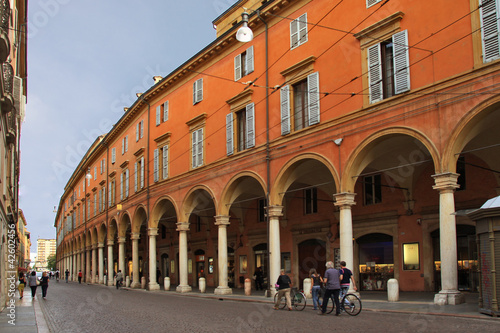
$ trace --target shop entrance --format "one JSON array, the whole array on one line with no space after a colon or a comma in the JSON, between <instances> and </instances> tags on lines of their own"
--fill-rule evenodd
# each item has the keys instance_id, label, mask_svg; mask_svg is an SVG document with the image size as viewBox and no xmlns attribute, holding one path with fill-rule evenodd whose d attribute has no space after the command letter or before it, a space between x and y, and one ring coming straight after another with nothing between
<instances>
[{"instance_id":1,"label":"shop entrance","mask_svg":"<svg viewBox=\"0 0 500 333\"><path fill-rule=\"evenodd\" d=\"M250 274L253 276L258 267L261 267L263 272L264 280L263 286L266 290L267 286L267 277L268 267L267 265L268 261L267 248L267 244L263 243L253 246L253 250L255 255L255 266Z\"/></svg>"},{"instance_id":2,"label":"shop entrance","mask_svg":"<svg viewBox=\"0 0 500 333\"><path fill-rule=\"evenodd\" d=\"M393 237L389 235L378 233L374 233L363 236L356 240L359 247L359 271L360 273L359 282L361 290L376 290L380 291L387 290L387 281L395 276L394 275Z\"/></svg>"},{"instance_id":3,"label":"shop entrance","mask_svg":"<svg viewBox=\"0 0 500 333\"><path fill-rule=\"evenodd\" d=\"M458 278L458 290L465 291L472 291L477 292L478 290L479 276L477 264L478 260L476 238L476 231L474 226L466 225L456 225L457 241ZM436 292L441 290L441 269L439 228L430 234L433 241L434 274L435 288Z\"/></svg>"},{"instance_id":4,"label":"shop entrance","mask_svg":"<svg viewBox=\"0 0 500 333\"><path fill-rule=\"evenodd\" d=\"M194 254L195 254L195 260L196 278L194 282L194 286L198 286L198 282L200 277L205 277L205 251L201 250L196 250Z\"/></svg>"},{"instance_id":5,"label":"shop entrance","mask_svg":"<svg viewBox=\"0 0 500 333\"><path fill-rule=\"evenodd\" d=\"M326 251L325 242L320 240L314 239L310 239L298 244L299 264L299 287L303 289L303 280L309 277L309 273L310 269L314 268L321 276L324 276L326 260Z\"/></svg>"}]
</instances>

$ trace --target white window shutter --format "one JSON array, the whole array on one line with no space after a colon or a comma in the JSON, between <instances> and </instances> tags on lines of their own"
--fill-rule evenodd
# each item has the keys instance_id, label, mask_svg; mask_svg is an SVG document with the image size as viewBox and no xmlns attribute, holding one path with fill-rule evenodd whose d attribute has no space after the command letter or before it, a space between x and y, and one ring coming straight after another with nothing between
<instances>
[{"instance_id":1,"label":"white window shutter","mask_svg":"<svg viewBox=\"0 0 500 333\"><path fill-rule=\"evenodd\" d=\"M482 38L483 62L487 62L491 61L500 57L500 41L499 10L498 5L496 0L481 0L481 8L480 13L482 30L481 28Z\"/></svg>"},{"instance_id":2,"label":"white window shutter","mask_svg":"<svg viewBox=\"0 0 500 333\"><path fill-rule=\"evenodd\" d=\"M308 98L308 122L309 126L316 124L320 122L320 104L319 81L319 72L314 72L308 76L307 80Z\"/></svg>"},{"instance_id":3,"label":"white window shutter","mask_svg":"<svg viewBox=\"0 0 500 333\"><path fill-rule=\"evenodd\" d=\"M111 207L112 203L112 186L110 185L108 189L108 207Z\"/></svg>"},{"instance_id":4,"label":"white window shutter","mask_svg":"<svg viewBox=\"0 0 500 333\"><path fill-rule=\"evenodd\" d=\"M168 177L168 145L165 145L163 148L163 179L167 179Z\"/></svg>"},{"instance_id":5,"label":"white window shutter","mask_svg":"<svg viewBox=\"0 0 500 333\"><path fill-rule=\"evenodd\" d=\"M139 163L135 162L134 169L134 191L137 192L138 188L139 175L138 172L138 164Z\"/></svg>"},{"instance_id":6,"label":"white window shutter","mask_svg":"<svg viewBox=\"0 0 500 333\"><path fill-rule=\"evenodd\" d=\"M113 165L116 161L116 149L114 146L111 151L111 162Z\"/></svg>"},{"instance_id":7,"label":"white window shutter","mask_svg":"<svg viewBox=\"0 0 500 333\"><path fill-rule=\"evenodd\" d=\"M140 141L139 140L139 139L140 123L137 123L136 126L136 142Z\"/></svg>"},{"instance_id":8,"label":"white window shutter","mask_svg":"<svg viewBox=\"0 0 500 333\"><path fill-rule=\"evenodd\" d=\"M197 167L196 163L197 149L196 151L197 143L197 135L198 135L197 131L193 131L192 134L192 167L195 168Z\"/></svg>"},{"instance_id":9,"label":"white window shutter","mask_svg":"<svg viewBox=\"0 0 500 333\"><path fill-rule=\"evenodd\" d=\"M144 188L144 178L145 172L144 174L145 168L144 161L144 157L141 157L141 161L140 178L140 187L141 189Z\"/></svg>"},{"instance_id":10,"label":"white window shutter","mask_svg":"<svg viewBox=\"0 0 500 333\"><path fill-rule=\"evenodd\" d=\"M234 77L235 81L238 81L242 76L242 71L241 54L238 54L234 59Z\"/></svg>"},{"instance_id":11,"label":"white window shutter","mask_svg":"<svg viewBox=\"0 0 500 333\"><path fill-rule=\"evenodd\" d=\"M106 207L106 188L107 187L103 186L102 193L102 211L104 211Z\"/></svg>"},{"instance_id":12,"label":"white window shutter","mask_svg":"<svg viewBox=\"0 0 500 333\"><path fill-rule=\"evenodd\" d=\"M251 104L246 105L246 131L247 129L246 138L246 147L244 148L250 148L255 146L255 113L254 109L255 109L254 103L249 103Z\"/></svg>"},{"instance_id":13,"label":"white window shutter","mask_svg":"<svg viewBox=\"0 0 500 333\"><path fill-rule=\"evenodd\" d=\"M290 100L289 102L290 97L289 90L290 88L288 84L280 89L281 107L281 134L284 135L289 134L291 126L290 121Z\"/></svg>"},{"instance_id":14,"label":"white window shutter","mask_svg":"<svg viewBox=\"0 0 500 333\"><path fill-rule=\"evenodd\" d=\"M395 90L395 94L399 94L410 90L410 84L409 61L409 53L407 29L393 35L392 37L394 53L393 61L394 65L394 74Z\"/></svg>"},{"instance_id":15,"label":"white window shutter","mask_svg":"<svg viewBox=\"0 0 500 333\"><path fill-rule=\"evenodd\" d=\"M290 22L290 39L291 43L290 45L292 49L298 46L299 36L298 20L296 19Z\"/></svg>"},{"instance_id":16,"label":"white window shutter","mask_svg":"<svg viewBox=\"0 0 500 333\"><path fill-rule=\"evenodd\" d=\"M193 83L193 105L203 100L203 78L200 78Z\"/></svg>"},{"instance_id":17,"label":"white window shutter","mask_svg":"<svg viewBox=\"0 0 500 333\"><path fill-rule=\"evenodd\" d=\"M163 121L166 122L168 120L169 116L169 102L168 100L163 104L164 108L163 117Z\"/></svg>"},{"instance_id":18,"label":"white window shutter","mask_svg":"<svg viewBox=\"0 0 500 333\"><path fill-rule=\"evenodd\" d=\"M128 134L125 138L125 152L129 151L128 150Z\"/></svg>"},{"instance_id":19,"label":"white window shutter","mask_svg":"<svg viewBox=\"0 0 500 333\"><path fill-rule=\"evenodd\" d=\"M141 120L140 125L140 138L143 138L144 134L144 120Z\"/></svg>"},{"instance_id":20,"label":"white window shutter","mask_svg":"<svg viewBox=\"0 0 500 333\"><path fill-rule=\"evenodd\" d=\"M202 128L198 130L199 134L198 135L198 139L197 156L197 165L199 166L203 165L203 128Z\"/></svg>"},{"instance_id":21,"label":"white window shutter","mask_svg":"<svg viewBox=\"0 0 500 333\"><path fill-rule=\"evenodd\" d=\"M159 126L161 122L161 105L158 105L156 108L156 126Z\"/></svg>"},{"instance_id":22,"label":"white window shutter","mask_svg":"<svg viewBox=\"0 0 500 333\"><path fill-rule=\"evenodd\" d=\"M106 172L106 158L103 158L103 172Z\"/></svg>"},{"instance_id":23,"label":"white window shutter","mask_svg":"<svg viewBox=\"0 0 500 333\"><path fill-rule=\"evenodd\" d=\"M125 138L122 138L122 156L125 152Z\"/></svg>"},{"instance_id":24,"label":"white window shutter","mask_svg":"<svg viewBox=\"0 0 500 333\"><path fill-rule=\"evenodd\" d=\"M228 113L226 116L226 152L228 156L233 154L234 152L234 148L233 139L234 135L233 124L233 113Z\"/></svg>"},{"instance_id":25,"label":"white window shutter","mask_svg":"<svg viewBox=\"0 0 500 333\"><path fill-rule=\"evenodd\" d=\"M253 72L254 70L254 52L253 45L246 50L246 62L245 75L247 75Z\"/></svg>"},{"instance_id":26,"label":"white window shutter","mask_svg":"<svg viewBox=\"0 0 500 333\"><path fill-rule=\"evenodd\" d=\"M308 32L307 19L307 13L306 13L302 15L301 15L298 20L299 20L298 25L299 41L299 45L301 45L308 41L308 37L307 30Z\"/></svg>"},{"instance_id":27,"label":"white window shutter","mask_svg":"<svg viewBox=\"0 0 500 333\"><path fill-rule=\"evenodd\" d=\"M121 173L120 178L120 200L122 201L124 198L124 173Z\"/></svg>"},{"instance_id":28,"label":"white window shutter","mask_svg":"<svg viewBox=\"0 0 500 333\"><path fill-rule=\"evenodd\" d=\"M160 150L156 149L154 151L154 182L158 182L159 180L159 151Z\"/></svg>"},{"instance_id":29,"label":"white window shutter","mask_svg":"<svg viewBox=\"0 0 500 333\"><path fill-rule=\"evenodd\" d=\"M370 103L374 103L379 101L383 99L383 91L382 72L381 55L380 44L376 44L368 48L367 52L368 60L368 77L369 85Z\"/></svg>"},{"instance_id":30,"label":"white window shutter","mask_svg":"<svg viewBox=\"0 0 500 333\"><path fill-rule=\"evenodd\" d=\"M128 199L129 193L129 169L126 169L125 176L126 174L125 181L125 197L127 197Z\"/></svg>"}]
</instances>

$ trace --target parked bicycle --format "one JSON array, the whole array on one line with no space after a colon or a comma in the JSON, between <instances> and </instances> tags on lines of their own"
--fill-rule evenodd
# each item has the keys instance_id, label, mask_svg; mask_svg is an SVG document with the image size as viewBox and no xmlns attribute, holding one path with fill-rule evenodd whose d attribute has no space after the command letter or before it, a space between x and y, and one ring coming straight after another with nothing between
<instances>
[{"instance_id":1,"label":"parked bicycle","mask_svg":"<svg viewBox=\"0 0 500 333\"><path fill-rule=\"evenodd\" d=\"M306 306L306 297L304 293L296 288L291 288L291 294L290 292L291 302L292 306L297 310L302 311ZM286 300L284 296L283 296L280 301L279 303L279 307L283 309L286 307ZM274 297L275 305L277 302L278 293L276 293Z\"/></svg>"},{"instance_id":2,"label":"parked bicycle","mask_svg":"<svg viewBox=\"0 0 500 333\"><path fill-rule=\"evenodd\" d=\"M352 316L356 316L361 312L362 308L362 303L360 298L356 295L351 293L347 293L340 301L340 308L341 312L344 312ZM332 297L328 304L326 313L331 313L334 309L333 294Z\"/></svg>"}]
</instances>

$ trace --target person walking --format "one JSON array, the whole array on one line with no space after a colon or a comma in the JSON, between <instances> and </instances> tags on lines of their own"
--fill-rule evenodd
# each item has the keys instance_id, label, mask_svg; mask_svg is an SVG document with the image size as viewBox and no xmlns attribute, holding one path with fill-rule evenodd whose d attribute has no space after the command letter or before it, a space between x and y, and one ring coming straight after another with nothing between
<instances>
[{"instance_id":1,"label":"person walking","mask_svg":"<svg viewBox=\"0 0 500 333\"><path fill-rule=\"evenodd\" d=\"M319 310L317 309L322 306L319 300L319 296L321 291L321 285L323 280L321 277L314 268L311 268L309 274L310 272L310 278L312 282L311 287L311 291L313 302L314 310Z\"/></svg>"},{"instance_id":2,"label":"person walking","mask_svg":"<svg viewBox=\"0 0 500 333\"><path fill-rule=\"evenodd\" d=\"M80 285L82 280L83 274L80 269L78 275L78 281Z\"/></svg>"},{"instance_id":3,"label":"person walking","mask_svg":"<svg viewBox=\"0 0 500 333\"><path fill-rule=\"evenodd\" d=\"M351 280L352 282L353 288L356 292L357 289L355 281L353 275L352 271L350 269L346 268L346 262L341 260L340 265L341 267L340 271L342 278L340 282L340 288L341 286L340 295L340 299L344 299L343 298L348 292L350 285ZM346 302L348 303L347 299Z\"/></svg>"},{"instance_id":4,"label":"person walking","mask_svg":"<svg viewBox=\"0 0 500 333\"><path fill-rule=\"evenodd\" d=\"M292 282L289 276L285 274L285 270L281 268L280 275L276 283L276 284L278 288L278 294L275 305L274 304L274 309L277 310L279 309L279 305L282 297L285 296L287 306L289 311L291 311L292 310L291 305L291 301L290 294Z\"/></svg>"},{"instance_id":5,"label":"person walking","mask_svg":"<svg viewBox=\"0 0 500 333\"><path fill-rule=\"evenodd\" d=\"M326 289L325 294L323 298L322 311L318 314L323 315L327 312L326 311L329 299L333 296L333 300L335 304L336 316L340 315L339 297L340 287L340 281L342 280L342 276L339 270L335 269L332 261L328 261L326 264L327 269L323 280L326 285Z\"/></svg>"},{"instance_id":6,"label":"person walking","mask_svg":"<svg viewBox=\"0 0 500 333\"><path fill-rule=\"evenodd\" d=\"M46 299L47 292L49 281L49 277L47 273L48 272L43 272L40 281L40 285L42 289L42 298L45 299Z\"/></svg>"},{"instance_id":7,"label":"person walking","mask_svg":"<svg viewBox=\"0 0 500 333\"><path fill-rule=\"evenodd\" d=\"M119 271L118 269L118 273L116 275L116 289L119 289L122 284L123 280L123 274L120 269Z\"/></svg>"},{"instance_id":8,"label":"person walking","mask_svg":"<svg viewBox=\"0 0 500 333\"><path fill-rule=\"evenodd\" d=\"M59 282L59 274L60 274L58 269L55 273L56 281Z\"/></svg>"},{"instance_id":9,"label":"person walking","mask_svg":"<svg viewBox=\"0 0 500 333\"><path fill-rule=\"evenodd\" d=\"M65 274L66 283L68 283L69 276L70 274L69 269L66 269Z\"/></svg>"},{"instance_id":10,"label":"person walking","mask_svg":"<svg viewBox=\"0 0 500 333\"><path fill-rule=\"evenodd\" d=\"M23 272L20 272L19 275L19 284L18 288L20 296L20 300L21 299L23 298L24 289L26 285L26 279Z\"/></svg>"},{"instance_id":11,"label":"person walking","mask_svg":"<svg viewBox=\"0 0 500 333\"><path fill-rule=\"evenodd\" d=\"M36 272L34 271L32 271L31 274L28 279L28 283L31 289L32 300L33 299L34 299L36 294L37 284Z\"/></svg>"},{"instance_id":12,"label":"person walking","mask_svg":"<svg viewBox=\"0 0 500 333\"><path fill-rule=\"evenodd\" d=\"M255 273L255 280L256 290L264 290L263 288L264 276L263 272L262 267L258 267Z\"/></svg>"}]
</instances>

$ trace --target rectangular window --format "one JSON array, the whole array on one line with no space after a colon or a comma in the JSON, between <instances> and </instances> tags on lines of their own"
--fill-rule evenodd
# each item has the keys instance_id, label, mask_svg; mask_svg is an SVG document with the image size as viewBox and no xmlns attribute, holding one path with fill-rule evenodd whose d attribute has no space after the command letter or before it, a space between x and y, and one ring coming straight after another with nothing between
<instances>
[{"instance_id":1,"label":"rectangular window","mask_svg":"<svg viewBox=\"0 0 500 333\"><path fill-rule=\"evenodd\" d=\"M164 145L162 149L162 173L163 179L167 179L168 177L168 145Z\"/></svg>"},{"instance_id":2,"label":"rectangular window","mask_svg":"<svg viewBox=\"0 0 500 333\"><path fill-rule=\"evenodd\" d=\"M307 76L305 80L298 82L291 87L288 84L280 89L281 106L281 127L282 135L289 134L292 128L296 131L310 126L320 122L319 72L315 72ZM292 90L292 96L290 96L290 90ZM293 110L293 114L291 114L291 110Z\"/></svg>"},{"instance_id":3,"label":"rectangular window","mask_svg":"<svg viewBox=\"0 0 500 333\"><path fill-rule=\"evenodd\" d=\"M136 142L138 142L140 138L143 138L144 126L144 120L142 120L136 124Z\"/></svg>"},{"instance_id":4,"label":"rectangular window","mask_svg":"<svg viewBox=\"0 0 500 333\"><path fill-rule=\"evenodd\" d=\"M499 6L497 0L481 0L480 14L481 20L481 25L483 60L485 63L500 58L500 43Z\"/></svg>"},{"instance_id":5,"label":"rectangular window","mask_svg":"<svg viewBox=\"0 0 500 333\"><path fill-rule=\"evenodd\" d=\"M122 140L122 155L128 151L128 136L129 135L125 136Z\"/></svg>"},{"instance_id":6,"label":"rectangular window","mask_svg":"<svg viewBox=\"0 0 500 333\"><path fill-rule=\"evenodd\" d=\"M370 205L380 203L382 202L381 180L381 176L379 173L378 175L366 176L363 178L364 190L364 201L365 205Z\"/></svg>"},{"instance_id":7,"label":"rectangular window","mask_svg":"<svg viewBox=\"0 0 500 333\"><path fill-rule=\"evenodd\" d=\"M169 118L169 101L167 101L163 103L163 121L166 122Z\"/></svg>"},{"instance_id":8,"label":"rectangular window","mask_svg":"<svg viewBox=\"0 0 500 333\"><path fill-rule=\"evenodd\" d=\"M199 167L203 165L203 128L198 129L192 132L192 167L195 168Z\"/></svg>"},{"instance_id":9,"label":"rectangular window","mask_svg":"<svg viewBox=\"0 0 500 333\"><path fill-rule=\"evenodd\" d=\"M161 105L158 105L156 108L156 126L159 126L161 123Z\"/></svg>"},{"instance_id":10,"label":"rectangular window","mask_svg":"<svg viewBox=\"0 0 500 333\"><path fill-rule=\"evenodd\" d=\"M111 150L111 162L113 165L116 161L116 149L114 146Z\"/></svg>"},{"instance_id":11,"label":"rectangular window","mask_svg":"<svg viewBox=\"0 0 500 333\"><path fill-rule=\"evenodd\" d=\"M369 85L370 103L374 103L379 101L410 90L409 58L408 51L408 42L407 29L393 35L391 39L372 46L367 49L368 65L368 77Z\"/></svg>"},{"instance_id":12,"label":"rectangular window","mask_svg":"<svg viewBox=\"0 0 500 333\"><path fill-rule=\"evenodd\" d=\"M307 31L308 31L307 22L307 12L298 18L294 20L290 23L290 31L291 49L295 48L307 42L308 38Z\"/></svg>"},{"instance_id":13,"label":"rectangular window","mask_svg":"<svg viewBox=\"0 0 500 333\"><path fill-rule=\"evenodd\" d=\"M249 103L243 110L236 112L236 145L237 151L241 151L255 146L255 122L254 118L255 114L254 107L254 103ZM234 151L233 142L234 137L233 122L233 114L231 113L226 116L226 125L227 147L227 155L231 155Z\"/></svg>"},{"instance_id":14,"label":"rectangular window","mask_svg":"<svg viewBox=\"0 0 500 333\"><path fill-rule=\"evenodd\" d=\"M242 53L237 55L234 59L234 71L235 81L237 81L243 77L253 72L254 70L254 57L253 46L252 46L246 50Z\"/></svg>"},{"instance_id":15,"label":"rectangular window","mask_svg":"<svg viewBox=\"0 0 500 333\"><path fill-rule=\"evenodd\" d=\"M162 123L160 122L165 122L168 120L169 106L169 101L167 101L162 104L157 106L156 109L156 126L158 126Z\"/></svg>"},{"instance_id":16,"label":"rectangular window","mask_svg":"<svg viewBox=\"0 0 500 333\"><path fill-rule=\"evenodd\" d=\"M94 169L94 180L97 180L97 166L95 166Z\"/></svg>"},{"instance_id":17,"label":"rectangular window","mask_svg":"<svg viewBox=\"0 0 500 333\"><path fill-rule=\"evenodd\" d=\"M311 214L316 213L318 212L318 208L317 201L318 203L317 196L317 188L311 188L309 189L305 189L304 192L304 213L307 214Z\"/></svg>"},{"instance_id":18,"label":"rectangular window","mask_svg":"<svg viewBox=\"0 0 500 333\"><path fill-rule=\"evenodd\" d=\"M203 99L203 78L200 78L193 83L193 105L194 105L202 101Z\"/></svg>"},{"instance_id":19,"label":"rectangular window","mask_svg":"<svg viewBox=\"0 0 500 333\"><path fill-rule=\"evenodd\" d=\"M405 243L407 244L403 244L403 270L420 270L419 251L419 243Z\"/></svg>"},{"instance_id":20,"label":"rectangular window","mask_svg":"<svg viewBox=\"0 0 500 333\"><path fill-rule=\"evenodd\" d=\"M93 196L94 202L94 217L96 216L97 212L97 195L95 192Z\"/></svg>"},{"instance_id":21,"label":"rectangular window","mask_svg":"<svg viewBox=\"0 0 500 333\"><path fill-rule=\"evenodd\" d=\"M154 170L153 175L154 173L154 182L158 182L159 180L159 171L160 167L159 162L159 150L158 148L154 150Z\"/></svg>"}]
</instances>

